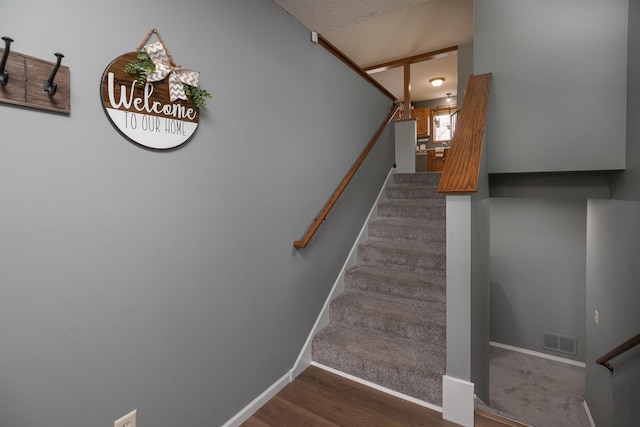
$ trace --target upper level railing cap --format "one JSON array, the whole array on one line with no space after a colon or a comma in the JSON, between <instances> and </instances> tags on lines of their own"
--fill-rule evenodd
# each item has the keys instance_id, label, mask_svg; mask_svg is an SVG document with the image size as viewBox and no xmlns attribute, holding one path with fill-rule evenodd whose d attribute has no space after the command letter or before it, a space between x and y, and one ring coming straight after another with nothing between
<instances>
[{"instance_id":1,"label":"upper level railing cap","mask_svg":"<svg viewBox=\"0 0 640 427\"><path fill-rule=\"evenodd\" d=\"M438 193L449 194L474 193L478 191L478 186L488 102L491 79L491 73L470 76L455 130L447 157L438 189Z\"/></svg>"}]
</instances>

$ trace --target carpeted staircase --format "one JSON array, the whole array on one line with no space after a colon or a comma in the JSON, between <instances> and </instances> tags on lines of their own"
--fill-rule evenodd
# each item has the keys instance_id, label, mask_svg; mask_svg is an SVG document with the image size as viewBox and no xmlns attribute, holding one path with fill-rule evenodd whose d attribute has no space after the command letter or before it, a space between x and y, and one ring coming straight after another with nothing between
<instances>
[{"instance_id":1,"label":"carpeted staircase","mask_svg":"<svg viewBox=\"0 0 640 427\"><path fill-rule=\"evenodd\" d=\"M378 205L377 216L368 226L368 240L358 245L356 265L347 271L344 278L345 291L330 303L330 323L314 337L312 348L312 359L316 362L421 400L441 406L441 383L445 368L445 198L437 193L440 173L396 174L384 193L384 198Z\"/></svg>"}]
</instances>

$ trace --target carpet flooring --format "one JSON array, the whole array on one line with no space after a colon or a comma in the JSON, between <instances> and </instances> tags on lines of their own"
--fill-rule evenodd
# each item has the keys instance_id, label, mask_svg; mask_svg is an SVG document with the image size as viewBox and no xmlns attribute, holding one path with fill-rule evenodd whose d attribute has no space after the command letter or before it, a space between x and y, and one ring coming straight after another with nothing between
<instances>
[{"instance_id":1,"label":"carpet flooring","mask_svg":"<svg viewBox=\"0 0 640 427\"><path fill-rule=\"evenodd\" d=\"M403 174L395 172L391 183L385 189L383 200L378 204L376 218L368 225L368 239L359 245L357 251L357 263L344 274L344 292L330 303L330 324L315 336L312 346L312 360L321 364L430 403L441 406L442 376L445 371L446 309L446 259L446 214L445 197L437 192L440 173Z\"/></svg>"},{"instance_id":2,"label":"carpet flooring","mask_svg":"<svg viewBox=\"0 0 640 427\"><path fill-rule=\"evenodd\" d=\"M490 364L490 397L489 408L478 406L481 408L535 427L589 427L590 425L583 405L585 389L585 373L583 368L498 347L492 346Z\"/></svg>"}]
</instances>

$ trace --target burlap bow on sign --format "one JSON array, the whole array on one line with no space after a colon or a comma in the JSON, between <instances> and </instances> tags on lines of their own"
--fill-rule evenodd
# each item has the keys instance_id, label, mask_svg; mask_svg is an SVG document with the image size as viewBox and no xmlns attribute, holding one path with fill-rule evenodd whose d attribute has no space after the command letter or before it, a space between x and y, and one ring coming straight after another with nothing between
<instances>
[{"instance_id":1,"label":"burlap bow on sign","mask_svg":"<svg viewBox=\"0 0 640 427\"><path fill-rule=\"evenodd\" d=\"M152 29L146 36L137 49L139 51L144 43L155 33L160 41L143 46L146 52L156 68L155 72L147 77L147 82L153 82L160 81L169 76L169 89L171 103L178 99L187 100L183 85L186 84L195 87L199 87L199 72L187 69L180 66L176 66L159 33L156 29Z\"/></svg>"}]
</instances>

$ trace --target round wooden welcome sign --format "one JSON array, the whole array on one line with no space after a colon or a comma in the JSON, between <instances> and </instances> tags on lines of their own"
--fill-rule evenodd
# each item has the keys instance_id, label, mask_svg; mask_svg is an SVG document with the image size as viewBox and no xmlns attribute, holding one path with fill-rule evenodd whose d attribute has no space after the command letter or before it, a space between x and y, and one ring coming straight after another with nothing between
<instances>
[{"instance_id":1,"label":"round wooden welcome sign","mask_svg":"<svg viewBox=\"0 0 640 427\"><path fill-rule=\"evenodd\" d=\"M142 49L122 55L110 63L102 77L101 94L102 104L110 120L119 131L134 142L143 146L160 150L174 148L186 142L194 133L198 125L199 115L199 107L204 103L202 98L211 96L199 87L199 73L175 65L163 42L147 45ZM143 43L147 40L152 33L158 31L152 30Z\"/></svg>"}]
</instances>

